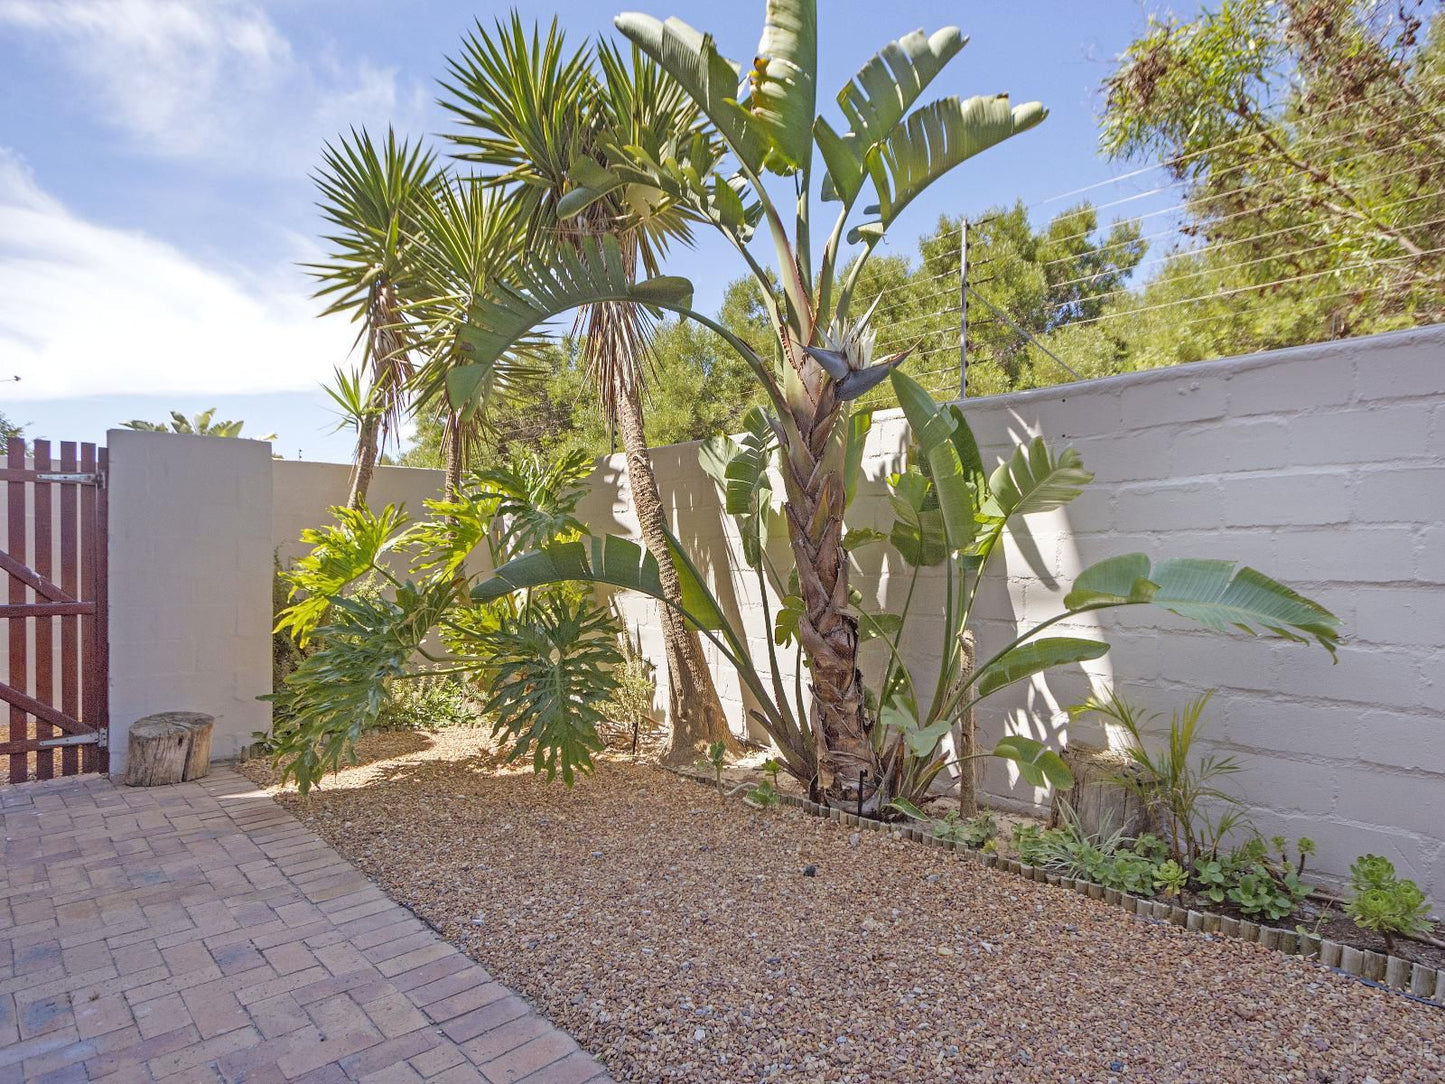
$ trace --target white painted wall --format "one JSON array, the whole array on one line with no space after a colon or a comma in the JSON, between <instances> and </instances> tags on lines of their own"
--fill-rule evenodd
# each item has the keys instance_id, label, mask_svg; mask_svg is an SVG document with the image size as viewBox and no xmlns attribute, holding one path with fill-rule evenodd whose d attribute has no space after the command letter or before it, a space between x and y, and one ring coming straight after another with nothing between
<instances>
[{"instance_id":1,"label":"white painted wall","mask_svg":"<svg viewBox=\"0 0 1445 1084\"><path fill-rule=\"evenodd\" d=\"M302 528L325 523L329 507L346 501L350 472L348 465L272 460L270 445L264 442L110 430L111 773L124 774L128 727L144 715L167 710L196 710L216 716L212 753L217 760L238 756L254 731L270 728L270 707L255 697L271 692L272 580L276 555L285 564L308 549L298 542ZM444 472L381 466L373 477L372 504L404 503L411 514L422 515L422 500L440 494Z\"/></svg>"},{"instance_id":2,"label":"white painted wall","mask_svg":"<svg viewBox=\"0 0 1445 1084\"><path fill-rule=\"evenodd\" d=\"M1021 627L1053 614L1071 576L1088 563L1125 552L1238 559L1284 580L1338 612L1348 637L1336 666L1320 648L1206 633L1164 613L1108 616L1082 630L1106 635L1115 649L1100 662L1033 682L980 713L985 740L1011 730L1067 740L1061 710L1109 680L1166 714L1203 690L1216 689L1206 729L1213 751L1237 754L1246 768L1234 781L1262 832L1314 836L1323 870L1338 877L1359 852L1385 853L1438 900L1445 896L1445 749L1440 661L1445 645L1445 329L1436 328L1194 365L967 402L970 420L988 454L1003 455L1015 439L1037 434L1078 448L1098 481L1067 510L1032 518L1026 538L1011 541L978 609L982 652L997 649ZM217 757L233 755L269 717L255 695L269 691L272 553L294 558L301 528L323 522L327 506L345 498L348 467L272 461L264 443L120 432L111 433L112 762L123 767L125 726L150 711L191 708L218 715ZM767 659L767 630L757 584L737 560L736 538L691 444L654 451L660 484L679 536L712 578L722 603L743 621L757 659ZM852 522L887 528L882 478L898 466L906 435L901 415L887 411L875 421ZM594 530L637 536L620 456L601 460L582 516ZM381 468L372 502L404 501L412 512L441 487L441 472ZM863 573L854 579L872 607L897 606L906 587L880 546L862 553ZM920 671L936 656L940 619L916 608L903 646ZM660 628L650 603L625 596L617 602L653 660L662 664ZM1028 807L1044 799L992 765L984 787L997 803ZM735 673L713 658L718 687L736 727L744 725L745 705ZM780 666L791 686L793 659ZM919 597L938 597L926 581Z\"/></svg>"},{"instance_id":3,"label":"white painted wall","mask_svg":"<svg viewBox=\"0 0 1445 1084\"><path fill-rule=\"evenodd\" d=\"M1319 867L1337 878L1359 852L1385 853L1438 900L1445 896L1445 728L1440 671L1445 639L1445 328L1397 333L970 401L967 414L988 456L1003 456L1015 440L1041 434L1057 447L1074 444L1097 481L1067 510L1030 518L1027 538L1011 541L980 605L977 624L984 658L1024 627L1057 612L1072 574L1099 559L1127 552L1237 559L1285 581L1339 613L1348 639L1335 666L1321 648L1210 633L1164 613L1128 611L1074 631L1101 634L1115 646L1109 656L988 701L979 721L985 740L1012 731L1067 740L1063 709L1083 698L1090 684L1110 682L1165 714L1204 690L1216 689L1205 728L1210 750L1237 755L1245 767L1233 783L1263 834L1311 835L1320 846ZM748 628L757 659L767 657L761 603L750 573L738 574L735 539L712 484L696 465L696 444L659 449L653 456L675 528ZM899 465L907 427L897 411L877 415L864 466L870 482L854 503L853 525L888 526L882 479ZM593 529L637 534L621 478L621 456L600 463L597 489L584 510ZM871 604L898 605L907 586L880 547L862 551L865 574L854 579ZM905 656L922 672L936 658L940 619L916 607L905 640ZM1046 797L1018 784L1001 762L987 770L984 789L998 804L1030 806ZM620 603L654 661L662 660L660 634L648 603L628 598ZM745 704L729 667L714 667L734 726L742 726ZM794 671L790 657L781 666L790 688ZM920 597L938 597L923 580Z\"/></svg>"},{"instance_id":4,"label":"white painted wall","mask_svg":"<svg viewBox=\"0 0 1445 1084\"><path fill-rule=\"evenodd\" d=\"M110 520L109 527L111 772L120 777L126 769L128 727L141 717L161 711L192 710L214 715L213 756L219 759L237 756L254 731L269 727L269 706L255 698L270 691L272 459L268 442L113 430L106 434L110 457Z\"/></svg>"}]
</instances>

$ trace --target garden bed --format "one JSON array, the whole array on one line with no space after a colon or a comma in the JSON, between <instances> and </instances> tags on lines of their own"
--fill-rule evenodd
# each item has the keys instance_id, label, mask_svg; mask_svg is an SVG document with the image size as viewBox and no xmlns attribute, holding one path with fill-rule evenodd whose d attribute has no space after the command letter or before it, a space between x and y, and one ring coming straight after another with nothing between
<instances>
[{"instance_id":1,"label":"garden bed","mask_svg":"<svg viewBox=\"0 0 1445 1084\"><path fill-rule=\"evenodd\" d=\"M307 800L283 791L277 798L379 882L602 1057L618 1080L647 1081L1204 1081L1434 1081L1445 1076L1445 1013L1249 942L1194 933L1163 921L1135 917L1064 888L1005 875L955 854L778 807L760 812L652 767L609 761L570 791L498 762L480 731L456 729L432 735L382 732L362 739L360 761ZM272 777L267 764L253 762L242 770L263 784Z\"/></svg>"}]
</instances>

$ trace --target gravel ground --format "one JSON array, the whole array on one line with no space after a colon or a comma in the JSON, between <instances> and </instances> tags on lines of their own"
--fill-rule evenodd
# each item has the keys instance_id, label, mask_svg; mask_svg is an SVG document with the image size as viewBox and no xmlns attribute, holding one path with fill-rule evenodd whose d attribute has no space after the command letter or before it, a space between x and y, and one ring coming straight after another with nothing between
<instances>
[{"instance_id":1,"label":"gravel ground","mask_svg":"<svg viewBox=\"0 0 1445 1084\"><path fill-rule=\"evenodd\" d=\"M1445 1013L1252 945L1128 917L1102 902L958 861L950 855L779 808L760 813L653 767L612 761L570 790L497 762L479 731L453 730L434 735L376 734L363 740L361 761L307 800L284 792L277 797L400 900L417 911L603 1058L619 1081L907 1083L911 1082L1314 1082L1340 1084L1445 1082ZM267 764L242 768L259 783L272 779Z\"/></svg>"}]
</instances>

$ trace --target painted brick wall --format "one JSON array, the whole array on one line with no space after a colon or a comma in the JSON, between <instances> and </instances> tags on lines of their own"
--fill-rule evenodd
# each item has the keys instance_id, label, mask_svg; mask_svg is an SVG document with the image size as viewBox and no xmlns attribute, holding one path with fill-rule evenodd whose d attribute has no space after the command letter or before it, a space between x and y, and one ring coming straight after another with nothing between
<instances>
[{"instance_id":1,"label":"painted brick wall","mask_svg":"<svg viewBox=\"0 0 1445 1084\"><path fill-rule=\"evenodd\" d=\"M1133 611L1080 625L1075 632L1104 635L1115 647L1105 658L990 700L979 720L985 739L1010 731L1064 739L1067 709L1095 685L1111 683L1164 714L1205 690L1215 690L1206 725L1207 750L1238 756L1245 768L1232 782L1262 832L1315 837L1322 871L1337 878L1359 852L1385 853L1440 902L1445 899L1445 675L1445 329L1424 329L969 401L969 418L988 456L998 458L1017 440L1037 434L1079 450L1097 482L1066 510L1029 518L1026 536L1011 541L980 604L978 628L984 655L1005 644L1021 626L1055 614L1071 576L1099 559L1127 552L1237 559L1289 583L1339 613L1347 636L1336 665L1317 647L1209 633L1166 614ZM679 535L709 572L722 602L745 622L758 658L766 658L765 624L757 584L739 565L735 535L696 459L696 444L656 450L658 479ZM888 526L882 479L899 464L907 430L897 411L877 416L864 465L869 481L849 515L854 525ZM591 527L637 536L619 456L599 463L597 490L585 508ZM861 554L864 573L854 580L872 606L898 605L908 584L878 546ZM905 638L906 656L921 669L936 656L940 619L916 609ZM995 802L1029 807L1044 800L997 763L988 768L984 786ZM652 659L662 661L660 634L650 604L629 598L621 605ZM742 727L746 705L730 668L718 663L714 671L734 724ZM1074 736L1099 741L1101 729L1079 723ZM793 663L780 665L791 688Z\"/></svg>"}]
</instances>

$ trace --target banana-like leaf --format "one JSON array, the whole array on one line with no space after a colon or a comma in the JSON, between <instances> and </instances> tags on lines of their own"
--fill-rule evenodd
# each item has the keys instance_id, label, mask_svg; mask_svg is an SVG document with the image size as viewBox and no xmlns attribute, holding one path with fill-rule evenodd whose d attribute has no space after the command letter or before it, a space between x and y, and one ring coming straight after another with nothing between
<instances>
[{"instance_id":1,"label":"banana-like leaf","mask_svg":"<svg viewBox=\"0 0 1445 1084\"><path fill-rule=\"evenodd\" d=\"M1009 760L1016 765L1022 778L1030 785L1041 788L1049 784L1060 791L1072 787L1074 781L1072 773L1061 756L1034 739L1018 735L1009 735L1000 739L990 755Z\"/></svg>"},{"instance_id":2,"label":"banana-like leaf","mask_svg":"<svg viewBox=\"0 0 1445 1084\"><path fill-rule=\"evenodd\" d=\"M765 24L750 79L751 89L748 105L750 113L766 135L771 149L766 165L779 173L791 173L812 161L812 132L816 111L817 31L816 0L767 0Z\"/></svg>"},{"instance_id":3,"label":"banana-like leaf","mask_svg":"<svg viewBox=\"0 0 1445 1084\"><path fill-rule=\"evenodd\" d=\"M957 422L954 414L938 406L924 388L897 368L889 376L914 436L926 458L941 512L947 545L953 549L962 549L972 541L977 531L975 515L976 494L970 491L968 476L953 437Z\"/></svg>"},{"instance_id":4,"label":"banana-like leaf","mask_svg":"<svg viewBox=\"0 0 1445 1084\"><path fill-rule=\"evenodd\" d=\"M890 808L896 809L912 819L931 823L932 818L922 811L917 805L905 798L898 798L889 803Z\"/></svg>"},{"instance_id":5,"label":"banana-like leaf","mask_svg":"<svg viewBox=\"0 0 1445 1084\"><path fill-rule=\"evenodd\" d=\"M857 615L859 623L859 642L863 643L875 638L895 638L903 628L903 619L901 615L888 613L870 614L858 610Z\"/></svg>"},{"instance_id":6,"label":"banana-like leaf","mask_svg":"<svg viewBox=\"0 0 1445 1084\"><path fill-rule=\"evenodd\" d=\"M843 472L845 491L845 508L850 505L856 494L858 485L862 475L862 464L867 436L872 424L872 410L857 410L848 417L845 427L845 446Z\"/></svg>"},{"instance_id":7,"label":"banana-like leaf","mask_svg":"<svg viewBox=\"0 0 1445 1084\"><path fill-rule=\"evenodd\" d=\"M579 540L555 543L507 562L496 569L492 577L475 586L471 592L473 600L484 603L520 590L571 581L601 584L637 591L662 601L667 601L655 558L637 543L616 536L602 535ZM719 604L674 542L673 555L682 590L680 609L698 628L713 630L730 628Z\"/></svg>"},{"instance_id":8,"label":"banana-like leaf","mask_svg":"<svg viewBox=\"0 0 1445 1084\"><path fill-rule=\"evenodd\" d=\"M488 293L473 303L460 336L472 363L452 370L447 377L447 391L451 404L468 417L477 409L494 363L527 333L552 318L582 306L609 301L631 302L650 307L686 310L692 299L692 285L686 278L661 276L637 282L631 281L616 237L609 235L585 239L578 247L561 246L550 260L535 260L520 273L515 284L496 282Z\"/></svg>"},{"instance_id":9,"label":"banana-like leaf","mask_svg":"<svg viewBox=\"0 0 1445 1084\"><path fill-rule=\"evenodd\" d=\"M1065 607L1072 611L1111 606L1149 603L1158 587L1150 578L1152 562L1147 555L1135 553L1106 559L1082 570L1064 600Z\"/></svg>"},{"instance_id":10,"label":"banana-like leaf","mask_svg":"<svg viewBox=\"0 0 1445 1084\"><path fill-rule=\"evenodd\" d=\"M1250 567L1239 567L1233 562L1203 559L1173 559L1153 565L1147 555L1133 554L1104 560L1082 571L1063 602L1072 611L1148 602L1220 632L1235 628L1255 636L1259 631L1296 642L1316 641L1334 656L1340 640L1338 618L1324 607Z\"/></svg>"},{"instance_id":11,"label":"banana-like leaf","mask_svg":"<svg viewBox=\"0 0 1445 1084\"><path fill-rule=\"evenodd\" d=\"M939 99L915 111L882 142L866 151L864 162L878 198L878 220L855 228L849 235L850 242L881 235L908 204L937 179L968 158L1042 121L1047 112L1038 102L1012 107L1006 95L959 100L953 97Z\"/></svg>"},{"instance_id":12,"label":"banana-like leaf","mask_svg":"<svg viewBox=\"0 0 1445 1084\"><path fill-rule=\"evenodd\" d=\"M1109 651L1110 645L1101 641L1067 637L1045 637L1019 644L992 661L979 672L976 684L978 697L982 698L1008 685L1057 666L1099 658Z\"/></svg>"},{"instance_id":13,"label":"banana-like leaf","mask_svg":"<svg viewBox=\"0 0 1445 1084\"><path fill-rule=\"evenodd\" d=\"M595 202L619 190L648 197L649 204L667 201L672 209L693 220L709 222L729 234L739 245L748 243L763 212L757 199L745 200L747 184L741 176L726 177L718 170L727 152L722 144L699 132L665 138L652 147L604 143L611 165L605 168L590 158L582 158L568 175L575 187L558 202L558 215L563 218L573 217Z\"/></svg>"},{"instance_id":14,"label":"banana-like leaf","mask_svg":"<svg viewBox=\"0 0 1445 1084\"><path fill-rule=\"evenodd\" d=\"M946 409L953 418L955 423L951 437L959 457L966 483L969 487L975 510L979 509L989 494L987 476L976 439L960 406L956 404L949 404Z\"/></svg>"},{"instance_id":15,"label":"banana-like leaf","mask_svg":"<svg viewBox=\"0 0 1445 1084\"><path fill-rule=\"evenodd\" d=\"M916 711L909 698L901 696L894 696L887 699L880 709L879 720L881 727L899 730L911 755L923 759L932 757L943 739L951 731L953 720L947 719L937 720L927 726L920 726Z\"/></svg>"},{"instance_id":16,"label":"banana-like leaf","mask_svg":"<svg viewBox=\"0 0 1445 1084\"><path fill-rule=\"evenodd\" d=\"M943 514L936 501L932 499L933 489L928 478L915 469L889 478L890 500L896 517L888 539L909 566L928 567L942 563L949 556L949 542L944 526Z\"/></svg>"},{"instance_id":17,"label":"banana-like leaf","mask_svg":"<svg viewBox=\"0 0 1445 1084\"><path fill-rule=\"evenodd\" d=\"M984 512L996 512L1001 517L1032 514L1056 509L1072 501L1094 477L1082 467L1082 459L1074 449L1066 448L1055 457L1041 436L1026 445L1019 445L1008 462L1000 465L989 478L989 488L993 497L992 507L985 505Z\"/></svg>"},{"instance_id":18,"label":"banana-like leaf","mask_svg":"<svg viewBox=\"0 0 1445 1084\"><path fill-rule=\"evenodd\" d=\"M699 464L724 491L724 510L736 520L740 529L745 560L752 569L760 566L767 541L767 516L771 506L772 485L768 472L776 446L775 432L761 408L753 406L743 418L745 432L739 441L729 437L714 437L704 441L699 453Z\"/></svg>"},{"instance_id":19,"label":"banana-like leaf","mask_svg":"<svg viewBox=\"0 0 1445 1084\"><path fill-rule=\"evenodd\" d=\"M679 84L726 141L740 162L754 174L762 168L768 145L763 129L737 101L739 78L739 67L719 54L712 36L699 31L679 19L670 18L663 22L651 16L638 13L624 13L615 18L614 23L618 30L655 61Z\"/></svg>"},{"instance_id":20,"label":"banana-like leaf","mask_svg":"<svg viewBox=\"0 0 1445 1084\"><path fill-rule=\"evenodd\" d=\"M918 29L892 42L866 64L836 98L852 127L840 137L823 117L816 120L814 134L828 170L822 197L852 204L866 179L863 161L868 149L885 138L947 62L968 42L956 27L946 27L929 36Z\"/></svg>"},{"instance_id":21,"label":"banana-like leaf","mask_svg":"<svg viewBox=\"0 0 1445 1084\"><path fill-rule=\"evenodd\" d=\"M877 542L888 540L890 535L872 528L856 528L847 530L844 535L841 543L844 550L848 552L852 552Z\"/></svg>"}]
</instances>

